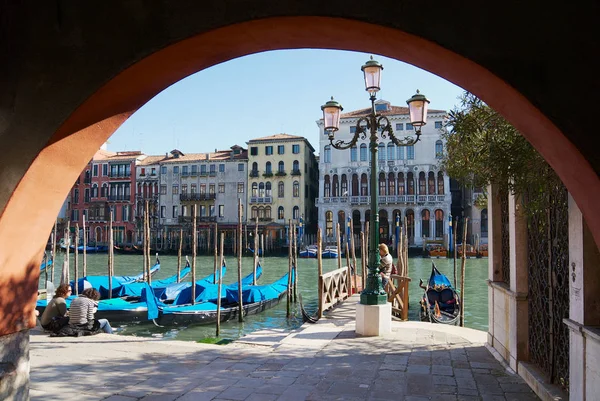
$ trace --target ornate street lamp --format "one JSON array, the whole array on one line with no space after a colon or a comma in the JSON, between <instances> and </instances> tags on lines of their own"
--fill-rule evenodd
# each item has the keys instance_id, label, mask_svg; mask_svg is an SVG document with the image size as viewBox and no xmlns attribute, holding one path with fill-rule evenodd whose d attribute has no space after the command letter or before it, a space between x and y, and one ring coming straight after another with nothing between
<instances>
[{"instance_id":1,"label":"ornate street lamp","mask_svg":"<svg viewBox=\"0 0 600 401\"><path fill-rule=\"evenodd\" d=\"M371 154L370 169L370 190L371 194L370 217L370 246L368 264L369 271L365 289L361 293L360 303L364 305L381 305L387 303L387 296L383 288L379 268L380 258L378 250L379 240L379 216L377 178L378 174L377 157L379 137L379 131L382 139L389 137L395 145L404 147L413 145L419 141L422 127L426 124L428 99L418 91L407 101L411 122L415 130L415 137L407 136L401 139L395 136L390 122L386 116L377 113L375 107L376 94L380 89L381 73L383 66L372 58L361 67L364 74L365 86L370 95L371 105L371 111L369 115L360 118L357 123L355 134L349 142L339 139L335 139L335 132L339 130L340 118L342 106L332 98L322 107L325 131L332 147L342 150L352 148L359 139L365 140L369 134L369 145Z\"/></svg>"}]
</instances>

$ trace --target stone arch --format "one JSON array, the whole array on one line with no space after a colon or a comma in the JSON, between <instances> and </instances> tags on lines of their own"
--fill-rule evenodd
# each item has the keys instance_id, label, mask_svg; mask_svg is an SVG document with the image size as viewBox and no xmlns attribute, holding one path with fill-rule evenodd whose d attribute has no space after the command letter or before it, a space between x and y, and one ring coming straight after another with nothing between
<instances>
[{"instance_id":1,"label":"stone arch","mask_svg":"<svg viewBox=\"0 0 600 401\"><path fill-rule=\"evenodd\" d=\"M7 158L0 164L0 181L5 189L0 196L0 241L6 249L19 249L18 245L27 242L37 245L24 252L8 252L0 257L0 274L6 281L15 280L21 290L28 289L32 296L19 301L28 312L32 306L38 278L30 273L38 262L55 217L71 185L94 153L131 114L164 88L197 71L240 56L268 50L311 47L367 51L395 58L428 70L469 90L506 117L540 152L557 172L573 196L598 244L600 240L600 214L595 213L596 203L600 195L600 181L597 174L597 161L587 152L588 158L560 131L559 126L577 140L576 131L584 131L569 117L562 118L552 111L552 99L546 102L534 88L526 96L514 89L520 87L519 77L504 74L513 80L505 80L491 73L493 62L482 59L482 65L477 65L459 45L460 39L448 39L444 47L415 22L410 30L429 37L429 40L404 32L375 13L365 15L348 6L337 14L347 18L331 18L307 16L326 12L319 7L307 5L305 11L283 11L277 7L250 13L258 19L248 21L240 17L214 22L201 28L202 32L185 30L168 38L146 39L135 54L114 60L113 65L90 71L87 84L80 83L52 96L60 99L53 116L41 121L32 116L38 125L25 142L17 140L5 150L8 155L15 148L19 153ZM22 317L3 320L0 334L12 332L23 326ZM38 110L50 99L39 96L39 103L28 104L25 113ZM79 51L84 59L85 54L94 50L87 42ZM24 127L12 128L9 122L6 129L8 137ZM42 209L34 193L46 193ZM48 81L47 90L56 90L56 82ZM40 229L33 232L29 229L35 222ZM25 325L33 326L34 320L31 316ZM362 19L380 23L365 23ZM116 42L115 36L106 42ZM386 37L385 41L372 39ZM0 297L9 296L2 291Z\"/></svg>"}]
</instances>

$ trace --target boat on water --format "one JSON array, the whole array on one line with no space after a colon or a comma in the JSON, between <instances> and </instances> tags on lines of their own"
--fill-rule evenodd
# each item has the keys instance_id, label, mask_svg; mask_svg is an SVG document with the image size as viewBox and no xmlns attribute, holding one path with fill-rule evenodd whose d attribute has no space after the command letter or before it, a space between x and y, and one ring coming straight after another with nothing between
<instances>
[{"instance_id":1,"label":"boat on water","mask_svg":"<svg viewBox=\"0 0 600 401\"><path fill-rule=\"evenodd\" d=\"M426 286L422 286L424 281L420 280L420 286L424 289L424 293L420 302L421 306L420 315L421 321L435 323L454 325L458 324L460 316L460 299L447 276L439 272L434 263L432 263L432 268L431 275Z\"/></svg>"},{"instance_id":2,"label":"boat on water","mask_svg":"<svg viewBox=\"0 0 600 401\"><path fill-rule=\"evenodd\" d=\"M446 258L447 256L447 249L446 249L442 246L436 246L429 249L428 250L428 254L430 258Z\"/></svg>"},{"instance_id":3,"label":"boat on water","mask_svg":"<svg viewBox=\"0 0 600 401\"><path fill-rule=\"evenodd\" d=\"M119 291L121 295L111 299L103 299L98 302L98 309L95 316L96 319L106 318L110 321L121 322L144 321L152 320L158 316L158 300L156 294L172 284L183 284L189 287L192 283L176 283L177 279L177 274L161 280L155 280L151 286L145 282L137 282L125 284L120 287ZM37 300L36 309L42 314L47 304L47 299ZM180 273L180 279L186 277L189 273L189 267L185 267ZM208 282L214 280L214 275L212 274L197 282ZM71 301L78 296L71 296L66 299L67 308L69 309ZM225 274L224 266L221 274Z\"/></svg>"},{"instance_id":4,"label":"boat on water","mask_svg":"<svg viewBox=\"0 0 600 401\"><path fill-rule=\"evenodd\" d=\"M51 259L43 261L40 265L40 272L42 272L47 268L52 266L53 264L53 260Z\"/></svg>"},{"instance_id":5,"label":"boat on water","mask_svg":"<svg viewBox=\"0 0 600 401\"><path fill-rule=\"evenodd\" d=\"M309 245L303 250L298 253L298 257L303 258L316 258L318 253L318 249L317 245Z\"/></svg>"},{"instance_id":6,"label":"boat on water","mask_svg":"<svg viewBox=\"0 0 600 401\"><path fill-rule=\"evenodd\" d=\"M142 255L144 251L134 246L124 246L126 245L120 246L114 245L113 249L115 253L121 254Z\"/></svg>"},{"instance_id":7,"label":"boat on water","mask_svg":"<svg viewBox=\"0 0 600 401\"><path fill-rule=\"evenodd\" d=\"M328 246L323 250L322 254L322 258L337 258L340 256L339 253L337 246Z\"/></svg>"},{"instance_id":8,"label":"boat on water","mask_svg":"<svg viewBox=\"0 0 600 401\"><path fill-rule=\"evenodd\" d=\"M101 299L109 298L109 284L112 284L112 297L118 297L121 290L122 285L144 281L144 273L133 276L114 276L109 280L109 276L105 275L91 275L80 278L77 283L78 292L80 293L87 288L94 288L100 292ZM160 270L160 262L157 257L155 264L150 269L150 274L153 275ZM70 284L73 290L75 289L73 280Z\"/></svg>"},{"instance_id":9,"label":"boat on water","mask_svg":"<svg viewBox=\"0 0 600 401\"><path fill-rule=\"evenodd\" d=\"M155 322L160 325L197 324L209 324L217 322L217 304L215 299L214 301L206 301L192 305L158 305L159 315ZM268 285L242 285L242 307L244 316L260 313L277 305L288 291L288 272L282 278ZM225 295L220 308L220 321L223 322L237 318L239 313L239 303L238 290L237 286L225 289ZM292 272L292 286L295 279L295 268Z\"/></svg>"},{"instance_id":10,"label":"boat on water","mask_svg":"<svg viewBox=\"0 0 600 401\"><path fill-rule=\"evenodd\" d=\"M478 257L488 257L488 244L482 244L480 247Z\"/></svg>"},{"instance_id":11,"label":"boat on water","mask_svg":"<svg viewBox=\"0 0 600 401\"><path fill-rule=\"evenodd\" d=\"M466 258L474 258L478 256L476 251L472 245L467 244L466 247ZM457 257L462 257L463 253L462 245L457 245Z\"/></svg>"},{"instance_id":12,"label":"boat on water","mask_svg":"<svg viewBox=\"0 0 600 401\"><path fill-rule=\"evenodd\" d=\"M248 247L247 249L246 249L248 253L254 254L255 252L253 248ZM258 252L258 256L263 256L263 254L262 249L259 248Z\"/></svg>"}]
</instances>

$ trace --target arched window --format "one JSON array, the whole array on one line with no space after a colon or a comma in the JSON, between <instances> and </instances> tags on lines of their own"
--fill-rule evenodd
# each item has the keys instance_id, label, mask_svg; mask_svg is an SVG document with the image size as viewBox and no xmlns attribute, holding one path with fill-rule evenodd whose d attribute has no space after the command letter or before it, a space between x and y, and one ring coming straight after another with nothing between
<instances>
[{"instance_id":1,"label":"arched window","mask_svg":"<svg viewBox=\"0 0 600 401\"><path fill-rule=\"evenodd\" d=\"M419 195L425 195L426 193L426 183L425 174L424 172L420 172L419 175Z\"/></svg>"},{"instance_id":2,"label":"arched window","mask_svg":"<svg viewBox=\"0 0 600 401\"><path fill-rule=\"evenodd\" d=\"M395 145L393 142L389 142L387 146L387 159L390 160L394 160L396 155L395 156L396 151L395 149Z\"/></svg>"},{"instance_id":3,"label":"arched window","mask_svg":"<svg viewBox=\"0 0 600 401\"><path fill-rule=\"evenodd\" d=\"M266 162L266 168L265 172L268 174L272 174L272 166L270 161L268 162Z\"/></svg>"},{"instance_id":4,"label":"arched window","mask_svg":"<svg viewBox=\"0 0 600 401\"><path fill-rule=\"evenodd\" d=\"M481 210L481 221L480 223L481 227L481 237L483 237L487 238L488 236L488 213L487 208Z\"/></svg>"},{"instance_id":5,"label":"arched window","mask_svg":"<svg viewBox=\"0 0 600 401\"><path fill-rule=\"evenodd\" d=\"M98 197L98 186L95 182L92 187L91 197L95 198Z\"/></svg>"},{"instance_id":6,"label":"arched window","mask_svg":"<svg viewBox=\"0 0 600 401\"><path fill-rule=\"evenodd\" d=\"M256 174L258 173L258 164L257 162L253 162L252 167L252 172Z\"/></svg>"},{"instance_id":7,"label":"arched window","mask_svg":"<svg viewBox=\"0 0 600 401\"><path fill-rule=\"evenodd\" d=\"M283 198L285 195L284 186L284 182L282 181L281 180L278 184L278 196L279 198Z\"/></svg>"},{"instance_id":8,"label":"arched window","mask_svg":"<svg viewBox=\"0 0 600 401\"><path fill-rule=\"evenodd\" d=\"M367 149L367 145L364 143L360 145L360 161L367 161L368 156L366 155L368 154Z\"/></svg>"},{"instance_id":9,"label":"arched window","mask_svg":"<svg viewBox=\"0 0 600 401\"><path fill-rule=\"evenodd\" d=\"M348 194L348 187L347 178L346 174L342 174L341 179L341 191L340 196L347 196Z\"/></svg>"},{"instance_id":10,"label":"arched window","mask_svg":"<svg viewBox=\"0 0 600 401\"><path fill-rule=\"evenodd\" d=\"M351 162L356 162L357 160L358 155L357 154L357 147L352 145L350 154Z\"/></svg>"},{"instance_id":11,"label":"arched window","mask_svg":"<svg viewBox=\"0 0 600 401\"><path fill-rule=\"evenodd\" d=\"M444 175L442 171L438 172L437 181L437 194L439 195L443 195L445 194L444 183Z\"/></svg>"},{"instance_id":12,"label":"arched window","mask_svg":"<svg viewBox=\"0 0 600 401\"><path fill-rule=\"evenodd\" d=\"M75 204L79 203L79 189L75 189L74 192L73 198L72 202Z\"/></svg>"},{"instance_id":13,"label":"arched window","mask_svg":"<svg viewBox=\"0 0 600 401\"><path fill-rule=\"evenodd\" d=\"M293 186L293 197L299 197L299 181L294 181Z\"/></svg>"},{"instance_id":14,"label":"arched window","mask_svg":"<svg viewBox=\"0 0 600 401\"><path fill-rule=\"evenodd\" d=\"M422 233L421 233L423 237L428 238L430 237L430 214L429 210L424 209L421 213L421 229Z\"/></svg>"},{"instance_id":15,"label":"arched window","mask_svg":"<svg viewBox=\"0 0 600 401\"><path fill-rule=\"evenodd\" d=\"M358 176L357 174L353 174L352 177L352 196L359 196L359 187Z\"/></svg>"},{"instance_id":16,"label":"arched window","mask_svg":"<svg viewBox=\"0 0 600 401\"><path fill-rule=\"evenodd\" d=\"M265 218L267 219L271 219L271 207L269 206L268 205L265 209Z\"/></svg>"},{"instance_id":17,"label":"arched window","mask_svg":"<svg viewBox=\"0 0 600 401\"><path fill-rule=\"evenodd\" d=\"M257 197L258 195L258 185L255 181L253 184L252 182L252 197Z\"/></svg>"},{"instance_id":18,"label":"arched window","mask_svg":"<svg viewBox=\"0 0 600 401\"><path fill-rule=\"evenodd\" d=\"M339 184L338 175L336 174L337 175L333 175L332 188L332 196L335 197L339 197Z\"/></svg>"},{"instance_id":19,"label":"arched window","mask_svg":"<svg viewBox=\"0 0 600 401\"><path fill-rule=\"evenodd\" d=\"M352 213L353 233L358 235L361 231L361 214L359 210L354 210Z\"/></svg>"},{"instance_id":20,"label":"arched window","mask_svg":"<svg viewBox=\"0 0 600 401\"><path fill-rule=\"evenodd\" d=\"M346 231L345 212L340 210L339 212L338 210L338 221L342 245L343 247L344 237Z\"/></svg>"},{"instance_id":21,"label":"arched window","mask_svg":"<svg viewBox=\"0 0 600 401\"><path fill-rule=\"evenodd\" d=\"M367 174L363 173L361 176L361 193L360 191L361 196L368 196L368 183Z\"/></svg>"},{"instance_id":22,"label":"arched window","mask_svg":"<svg viewBox=\"0 0 600 401\"><path fill-rule=\"evenodd\" d=\"M324 180L324 197L329 198L327 197L331 197L331 188L330 177L329 175L325 175Z\"/></svg>"},{"instance_id":23,"label":"arched window","mask_svg":"<svg viewBox=\"0 0 600 401\"><path fill-rule=\"evenodd\" d=\"M327 211L325 214L326 220L326 235L327 237L331 237L333 234L333 214L331 211Z\"/></svg>"},{"instance_id":24,"label":"arched window","mask_svg":"<svg viewBox=\"0 0 600 401\"><path fill-rule=\"evenodd\" d=\"M258 207L254 206L251 211L251 217L254 221L255 220L258 218ZM185 209L184 210L183 212L185 213ZM185 208L185 206L183 207Z\"/></svg>"},{"instance_id":25,"label":"arched window","mask_svg":"<svg viewBox=\"0 0 600 401\"><path fill-rule=\"evenodd\" d=\"M331 163L331 147L330 145L326 145L324 149L324 163Z\"/></svg>"},{"instance_id":26,"label":"arched window","mask_svg":"<svg viewBox=\"0 0 600 401\"><path fill-rule=\"evenodd\" d=\"M435 155L437 159L441 159L443 156L443 143L441 140L437 140L435 144Z\"/></svg>"},{"instance_id":27,"label":"arched window","mask_svg":"<svg viewBox=\"0 0 600 401\"><path fill-rule=\"evenodd\" d=\"M397 187L398 195L405 195L405 184L404 173L400 173L399 172L397 181L398 183Z\"/></svg>"},{"instance_id":28,"label":"arched window","mask_svg":"<svg viewBox=\"0 0 600 401\"><path fill-rule=\"evenodd\" d=\"M388 195L392 196L396 195L395 186L395 177L394 173L390 172L388 175Z\"/></svg>"},{"instance_id":29,"label":"arched window","mask_svg":"<svg viewBox=\"0 0 600 401\"><path fill-rule=\"evenodd\" d=\"M386 178L385 173L381 172L379 175L379 195L382 196L386 196Z\"/></svg>"},{"instance_id":30,"label":"arched window","mask_svg":"<svg viewBox=\"0 0 600 401\"><path fill-rule=\"evenodd\" d=\"M265 211L264 207L260 206L262 207L259 207L258 212L258 216L259 220L260 220L264 219L265 215Z\"/></svg>"},{"instance_id":31,"label":"arched window","mask_svg":"<svg viewBox=\"0 0 600 401\"><path fill-rule=\"evenodd\" d=\"M278 209L278 216L277 218L281 220L284 219L284 208L283 206L279 206Z\"/></svg>"},{"instance_id":32,"label":"arched window","mask_svg":"<svg viewBox=\"0 0 600 401\"><path fill-rule=\"evenodd\" d=\"M261 197L261 198L265 196L265 185L262 181L259 185L259 192L258 196Z\"/></svg>"},{"instance_id":33,"label":"arched window","mask_svg":"<svg viewBox=\"0 0 600 401\"><path fill-rule=\"evenodd\" d=\"M415 195L414 178L414 176L412 172L409 172L407 175L407 194L410 195Z\"/></svg>"},{"instance_id":34,"label":"arched window","mask_svg":"<svg viewBox=\"0 0 600 401\"><path fill-rule=\"evenodd\" d=\"M285 166L284 161L279 161L278 166L278 173L284 173L285 171Z\"/></svg>"},{"instance_id":35,"label":"arched window","mask_svg":"<svg viewBox=\"0 0 600 401\"><path fill-rule=\"evenodd\" d=\"M408 239L413 239L414 237L414 211L411 209L407 209L406 212L407 235Z\"/></svg>"},{"instance_id":36,"label":"arched window","mask_svg":"<svg viewBox=\"0 0 600 401\"><path fill-rule=\"evenodd\" d=\"M294 160L293 163L293 173L300 173L299 165L299 161L298 160Z\"/></svg>"},{"instance_id":37,"label":"arched window","mask_svg":"<svg viewBox=\"0 0 600 401\"><path fill-rule=\"evenodd\" d=\"M293 214L292 218L296 220L300 219L299 218L299 208L298 206L294 206L293 209Z\"/></svg>"},{"instance_id":38,"label":"arched window","mask_svg":"<svg viewBox=\"0 0 600 401\"><path fill-rule=\"evenodd\" d=\"M106 183L102 185L101 192L101 197L107 197L108 195L108 183L107 185Z\"/></svg>"},{"instance_id":39,"label":"arched window","mask_svg":"<svg viewBox=\"0 0 600 401\"><path fill-rule=\"evenodd\" d=\"M265 185L266 192L265 196L267 197L271 197L272 195L272 189L271 182L266 182L266 187Z\"/></svg>"},{"instance_id":40,"label":"arched window","mask_svg":"<svg viewBox=\"0 0 600 401\"><path fill-rule=\"evenodd\" d=\"M436 188L435 181L435 176L434 172L430 171L428 174L428 194L430 195L434 195L435 193Z\"/></svg>"},{"instance_id":41,"label":"arched window","mask_svg":"<svg viewBox=\"0 0 600 401\"><path fill-rule=\"evenodd\" d=\"M380 143L378 147L378 160L381 161L385 161L386 159L386 147L384 143Z\"/></svg>"},{"instance_id":42,"label":"arched window","mask_svg":"<svg viewBox=\"0 0 600 401\"><path fill-rule=\"evenodd\" d=\"M442 238L444 235L444 213L442 210L438 209L435 212L435 237L438 238Z\"/></svg>"}]
</instances>

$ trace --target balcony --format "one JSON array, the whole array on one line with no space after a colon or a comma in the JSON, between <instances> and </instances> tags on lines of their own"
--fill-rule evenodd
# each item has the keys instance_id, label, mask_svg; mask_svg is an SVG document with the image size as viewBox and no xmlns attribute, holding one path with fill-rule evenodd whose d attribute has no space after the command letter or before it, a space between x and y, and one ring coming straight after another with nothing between
<instances>
[{"instance_id":1,"label":"balcony","mask_svg":"<svg viewBox=\"0 0 600 401\"><path fill-rule=\"evenodd\" d=\"M109 195L108 197L108 201L114 201L112 202L119 201L130 201L130 195Z\"/></svg>"},{"instance_id":2,"label":"balcony","mask_svg":"<svg viewBox=\"0 0 600 401\"><path fill-rule=\"evenodd\" d=\"M249 177L255 178L253 177L257 177L259 176L259 172L254 170L252 170L251 172L250 170Z\"/></svg>"},{"instance_id":3,"label":"balcony","mask_svg":"<svg viewBox=\"0 0 600 401\"><path fill-rule=\"evenodd\" d=\"M296 170L292 170L291 175L292 176L299 176L301 175L301 171L298 169Z\"/></svg>"},{"instance_id":4,"label":"balcony","mask_svg":"<svg viewBox=\"0 0 600 401\"><path fill-rule=\"evenodd\" d=\"M250 199L250 203L269 204L273 203L272 202L272 197L270 196L266 197L251 197Z\"/></svg>"},{"instance_id":5,"label":"balcony","mask_svg":"<svg viewBox=\"0 0 600 401\"><path fill-rule=\"evenodd\" d=\"M258 217L258 221L261 222L269 222L273 221L273 218L269 217ZM250 218L250 221L255 222L257 219L257 217L254 217Z\"/></svg>"},{"instance_id":6,"label":"balcony","mask_svg":"<svg viewBox=\"0 0 600 401\"><path fill-rule=\"evenodd\" d=\"M111 173L109 174L109 178L114 179L129 179L131 178L131 174L130 172L128 173Z\"/></svg>"},{"instance_id":7,"label":"balcony","mask_svg":"<svg viewBox=\"0 0 600 401\"><path fill-rule=\"evenodd\" d=\"M196 193L182 193L184 194L180 194L180 201L214 201L216 198L216 194Z\"/></svg>"},{"instance_id":8,"label":"balcony","mask_svg":"<svg viewBox=\"0 0 600 401\"><path fill-rule=\"evenodd\" d=\"M210 177L216 177L217 174L216 171L210 171L209 174Z\"/></svg>"},{"instance_id":9,"label":"balcony","mask_svg":"<svg viewBox=\"0 0 600 401\"><path fill-rule=\"evenodd\" d=\"M196 222L199 223L216 222L216 216L197 216L196 218ZM193 223L193 217L191 216L178 216L178 221L180 224L185 223Z\"/></svg>"},{"instance_id":10,"label":"balcony","mask_svg":"<svg viewBox=\"0 0 600 401\"><path fill-rule=\"evenodd\" d=\"M275 175L280 177L285 176L288 174L284 171L278 171Z\"/></svg>"},{"instance_id":11,"label":"balcony","mask_svg":"<svg viewBox=\"0 0 600 401\"><path fill-rule=\"evenodd\" d=\"M273 175L272 171L266 171L263 173L263 177L273 177Z\"/></svg>"}]
</instances>

